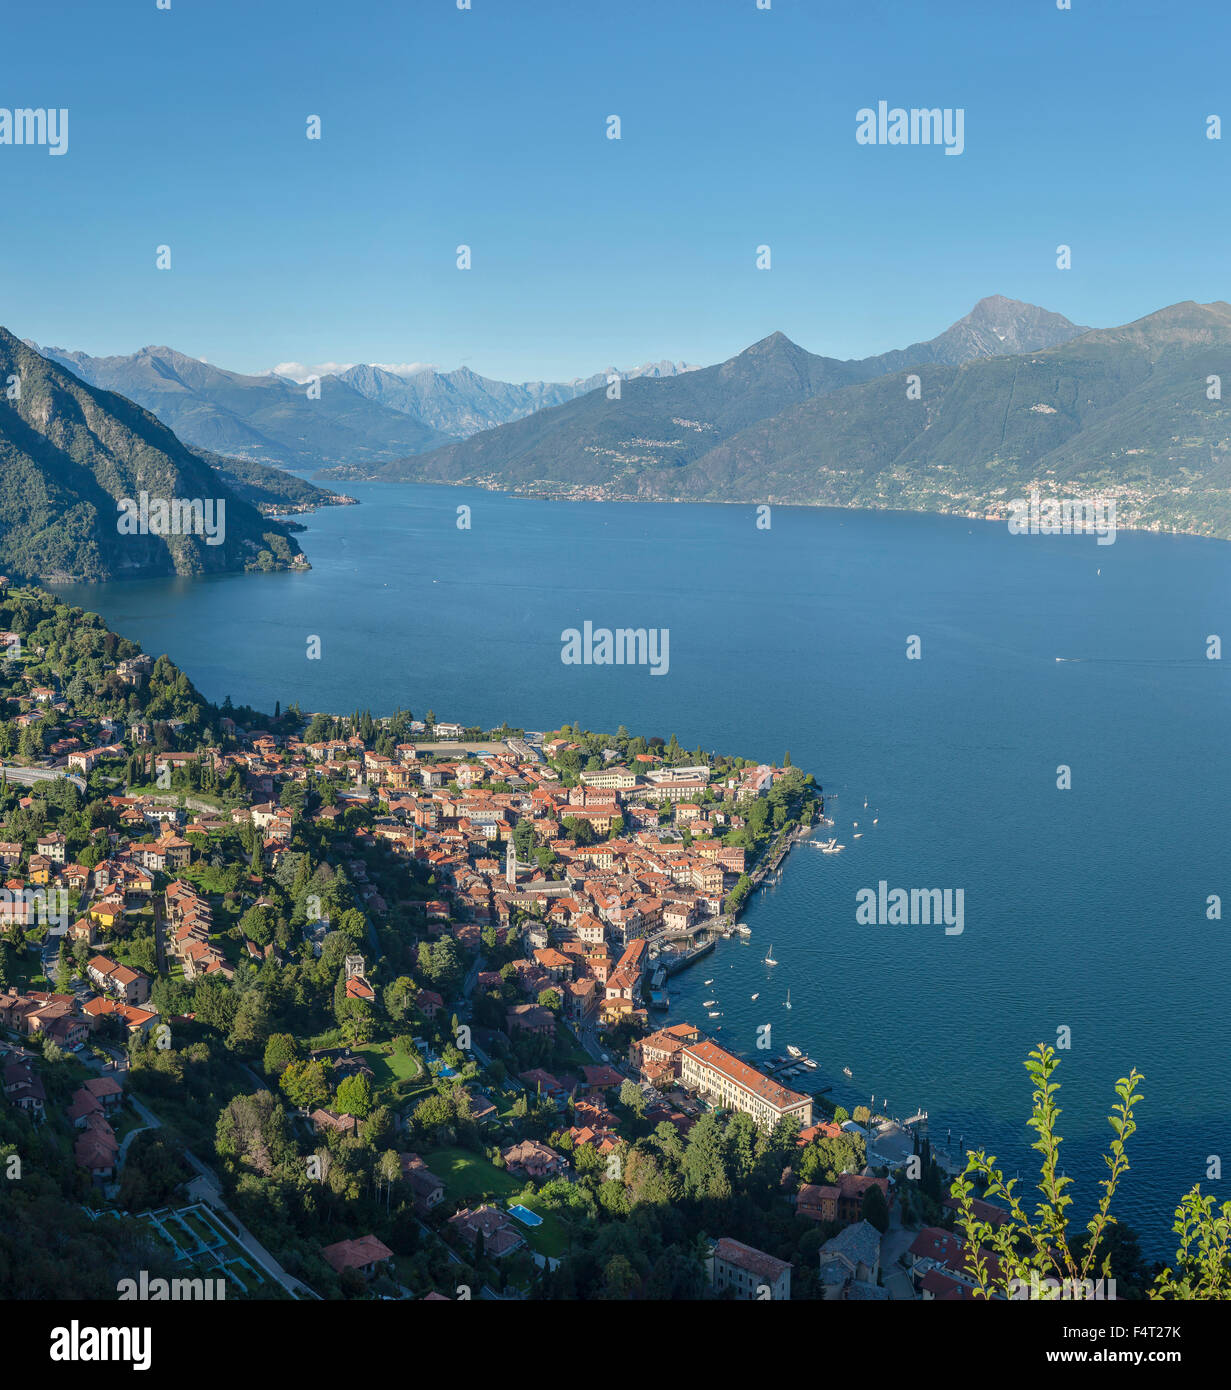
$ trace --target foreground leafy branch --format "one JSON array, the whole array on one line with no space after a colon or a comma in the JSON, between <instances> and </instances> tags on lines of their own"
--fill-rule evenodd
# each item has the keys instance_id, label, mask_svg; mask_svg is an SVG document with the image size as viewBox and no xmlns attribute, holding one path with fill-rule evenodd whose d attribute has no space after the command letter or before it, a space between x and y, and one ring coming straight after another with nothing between
<instances>
[{"instance_id":1,"label":"foreground leafy branch","mask_svg":"<svg viewBox=\"0 0 1231 1390\"><path fill-rule=\"evenodd\" d=\"M1130 1169L1125 1146L1137 1127L1134 1113L1143 1098L1137 1089L1143 1078L1135 1069L1115 1083L1116 1100L1108 1119L1115 1136L1103 1158L1108 1171L1099 1184L1102 1194L1081 1238L1070 1244L1069 1225L1072 1180L1059 1169L1058 1084L1052 1078L1060 1062L1053 1048L1041 1043L1024 1062L1034 1086L1029 1127L1036 1132L1033 1148L1041 1154L1039 1192L1042 1198L1030 1216L1016 1190L1019 1179L1006 1180L994 1157L981 1150L969 1152L965 1170L955 1178L950 1189L959 1206L958 1226L964 1240L965 1268L978 1297L1093 1298L1093 1273L1107 1280L1111 1274L1110 1228L1117 1223L1111 1209L1119 1183ZM1175 1271L1164 1269L1149 1292L1150 1299L1219 1299L1231 1296L1231 1201L1216 1209L1213 1197L1202 1196L1198 1185L1180 1201L1173 1229L1180 1238ZM998 1225L979 1216L974 1204L977 1183L988 1201L1004 1205L1009 1218Z\"/></svg>"}]
</instances>

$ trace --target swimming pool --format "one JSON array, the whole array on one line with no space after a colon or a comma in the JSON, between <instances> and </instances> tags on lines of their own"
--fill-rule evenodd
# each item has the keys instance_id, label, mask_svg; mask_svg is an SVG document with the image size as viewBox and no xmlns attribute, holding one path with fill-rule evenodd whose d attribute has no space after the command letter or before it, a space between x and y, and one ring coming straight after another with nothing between
<instances>
[{"instance_id":1,"label":"swimming pool","mask_svg":"<svg viewBox=\"0 0 1231 1390\"><path fill-rule=\"evenodd\" d=\"M521 1223L533 1228L542 1224L542 1217L518 1203L510 1203L509 1208L510 1214Z\"/></svg>"}]
</instances>

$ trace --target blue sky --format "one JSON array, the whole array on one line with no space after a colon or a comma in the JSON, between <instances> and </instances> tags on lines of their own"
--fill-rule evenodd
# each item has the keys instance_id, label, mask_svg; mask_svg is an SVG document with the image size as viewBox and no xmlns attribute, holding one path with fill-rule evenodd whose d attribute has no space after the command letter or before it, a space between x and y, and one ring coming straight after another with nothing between
<instances>
[{"instance_id":1,"label":"blue sky","mask_svg":"<svg viewBox=\"0 0 1231 1390\"><path fill-rule=\"evenodd\" d=\"M1231 106L1225 63L1231 20L1219 7L1173 0L1075 0L1067 13L1048 0L958 2L777 0L764 12L751 0L478 0L464 13L451 1L174 0L165 13L151 0L67 0L4 7L0 107L68 107L69 152L0 146L4 270L0 322L24 338L105 355L160 342L242 371L286 362L423 361L509 379L564 378L664 357L708 364L778 329L814 352L857 357L935 335L985 294L1005 293L1099 326L1130 320L1176 300L1227 298ZM856 145L855 112L884 98L890 105L965 108L965 151ZM1209 113L1230 122L1222 142L1204 138ZM458 243L472 246L473 270L454 268ZM1073 269L1056 270L1055 247L1072 245ZM172 246L172 270L155 270L157 244ZM773 270L755 269L755 247L770 244ZM322 117L323 139L304 138L309 114ZM604 137L609 114L621 116L622 140Z\"/></svg>"}]
</instances>

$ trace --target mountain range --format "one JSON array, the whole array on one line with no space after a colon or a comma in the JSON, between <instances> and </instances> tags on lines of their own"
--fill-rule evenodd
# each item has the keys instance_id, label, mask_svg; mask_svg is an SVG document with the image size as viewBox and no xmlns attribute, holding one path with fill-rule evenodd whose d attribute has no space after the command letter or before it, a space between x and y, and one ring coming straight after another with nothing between
<instances>
[{"instance_id":1,"label":"mountain range","mask_svg":"<svg viewBox=\"0 0 1231 1390\"><path fill-rule=\"evenodd\" d=\"M128 356L92 357L85 353L31 345L43 356L62 365L90 385L119 393L153 413L186 443L221 454L290 468L315 469L344 460L356 466L373 465L445 443L449 437L417 418L370 399L334 376L321 379L319 399L308 396L308 388L273 374L251 376L226 370L167 347L148 347Z\"/></svg>"},{"instance_id":2,"label":"mountain range","mask_svg":"<svg viewBox=\"0 0 1231 1390\"><path fill-rule=\"evenodd\" d=\"M674 378L628 382L615 400L602 390L453 444L365 472L363 476L476 485L534 495L618 499L776 502L949 511L970 515L1005 515L1011 503L1037 487L1043 495L1079 500L1096 495L1116 501L1118 524L1231 537L1231 431L1221 398L1221 378L1231 361L1231 305L1178 303L1122 327L1090 331L1042 310L997 297L986 300L936 340L855 362L815 356L776 332L724 363ZM324 476L355 477L361 470L339 467Z\"/></svg>"},{"instance_id":3,"label":"mountain range","mask_svg":"<svg viewBox=\"0 0 1231 1390\"><path fill-rule=\"evenodd\" d=\"M227 472L188 447L154 415L123 396L95 388L0 328L0 568L12 574L58 580L97 580L137 575L198 574L230 570L283 568L306 564L288 527L267 518L243 494L245 481L228 482ZM209 504L212 530L161 535L146 513L136 519L137 530L125 530L124 498L139 506L142 492L152 499L181 499Z\"/></svg>"},{"instance_id":4,"label":"mountain range","mask_svg":"<svg viewBox=\"0 0 1231 1390\"><path fill-rule=\"evenodd\" d=\"M445 374L427 366L406 373L364 363L318 377L317 395L309 395L308 373L248 375L224 369L166 346L149 346L131 354L105 357L29 342L28 346L65 367L88 384L122 394L154 413L186 443L222 456L305 470L342 465L363 471L573 399L605 383L612 373L624 379L667 376L690 370L684 363L657 362L626 372L609 371L563 383L532 382L515 384L484 378L464 367Z\"/></svg>"},{"instance_id":5,"label":"mountain range","mask_svg":"<svg viewBox=\"0 0 1231 1390\"><path fill-rule=\"evenodd\" d=\"M328 477L463 483L534 495L590 498L801 503L1000 515L1034 489L1054 497L1115 499L1119 523L1231 538L1231 429L1221 401L1221 376L1231 357L1231 305L1186 301L1115 329L1087 329L1047 310L993 295L935 339L860 360L817 356L775 332L723 363L699 369L666 362L620 375L618 397L608 388L608 374L568 383L500 383L471 373L355 367L322 380L319 400L287 378L231 373L163 347L115 359L49 349L45 355L0 328L0 386L19 380L20 395L0 398L0 568L52 580L303 565L291 524L272 521L271 513L349 501L268 464L270 458ZM118 534L116 501L148 494L227 501L226 542L212 547L195 535ZM413 410L458 431L514 411L518 417L455 439ZM595 388L554 404L554 393L579 391L591 381Z\"/></svg>"},{"instance_id":6,"label":"mountain range","mask_svg":"<svg viewBox=\"0 0 1231 1390\"><path fill-rule=\"evenodd\" d=\"M641 378L621 383L619 399L611 399L605 389L411 458L376 466L350 463L326 472L326 477L485 482L532 487L551 482L647 495L643 474L663 469L674 470L699 458L737 432L802 402L912 365L953 364L1064 343L1088 331L1057 314L998 295L981 300L970 313L933 340L863 359L845 360L811 354L778 331L723 363L667 378Z\"/></svg>"},{"instance_id":7,"label":"mountain range","mask_svg":"<svg viewBox=\"0 0 1231 1390\"><path fill-rule=\"evenodd\" d=\"M464 366L446 373L427 366L405 370L364 363L320 374L310 385L307 368L251 375L227 370L167 346L148 346L133 354L101 357L31 342L27 345L95 387L117 392L151 411L189 445L215 455L304 471L339 469L338 477L402 477L404 460L562 406L589 400L576 417L583 422L604 402L611 377L619 377L624 401L659 383L697 383L678 392L679 400L706 399L707 388L728 389L722 367L697 368L681 362L659 361L629 370L613 369L563 382L510 383L483 377ZM791 345L797 358L779 382L774 366L750 385L766 389L765 408L752 415L746 403L736 407L730 420L740 427L819 391L876 376L911 363L957 363L971 358L1046 346L1084 331L1060 315L999 296L981 301L971 313L933 340L854 363L814 357ZM692 419L692 407L678 412Z\"/></svg>"},{"instance_id":8,"label":"mountain range","mask_svg":"<svg viewBox=\"0 0 1231 1390\"><path fill-rule=\"evenodd\" d=\"M459 438L522 418L542 409L566 403L601 386L605 388L613 375L623 380L671 377L697 369L686 364L663 361L624 371L612 367L592 376L561 383L531 382L516 384L485 378L464 367L445 373L427 366L411 372L397 372L377 366L360 364L337 373L339 379L370 400L416 417L442 433Z\"/></svg>"}]
</instances>

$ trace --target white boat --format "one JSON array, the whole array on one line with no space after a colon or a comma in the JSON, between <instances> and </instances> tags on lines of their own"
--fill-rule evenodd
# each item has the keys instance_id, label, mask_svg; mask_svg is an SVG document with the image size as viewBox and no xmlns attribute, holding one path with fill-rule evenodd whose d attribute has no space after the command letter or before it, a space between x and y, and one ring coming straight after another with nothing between
<instances>
[{"instance_id":1,"label":"white boat","mask_svg":"<svg viewBox=\"0 0 1231 1390\"><path fill-rule=\"evenodd\" d=\"M736 929L739 935L746 937L750 937L752 933L751 928L741 922Z\"/></svg>"},{"instance_id":2,"label":"white boat","mask_svg":"<svg viewBox=\"0 0 1231 1390\"><path fill-rule=\"evenodd\" d=\"M709 1011L708 1015L710 1018L721 1017L723 1012L719 1011Z\"/></svg>"},{"instance_id":3,"label":"white boat","mask_svg":"<svg viewBox=\"0 0 1231 1390\"><path fill-rule=\"evenodd\" d=\"M711 1007L717 1004L718 1000L712 999L711 1000L703 1001L703 1006L707 1007Z\"/></svg>"},{"instance_id":4,"label":"white boat","mask_svg":"<svg viewBox=\"0 0 1231 1390\"><path fill-rule=\"evenodd\" d=\"M878 818L874 818L872 822L875 826L878 822Z\"/></svg>"},{"instance_id":5,"label":"white boat","mask_svg":"<svg viewBox=\"0 0 1231 1390\"><path fill-rule=\"evenodd\" d=\"M865 799L864 805L864 809L868 809L868 801L866 797Z\"/></svg>"},{"instance_id":6,"label":"white boat","mask_svg":"<svg viewBox=\"0 0 1231 1390\"><path fill-rule=\"evenodd\" d=\"M754 1001L759 998L759 992L751 994L751 1000Z\"/></svg>"},{"instance_id":7,"label":"white boat","mask_svg":"<svg viewBox=\"0 0 1231 1390\"><path fill-rule=\"evenodd\" d=\"M708 986L713 984L714 980L711 978L704 981L704 984Z\"/></svg>"},{"instance_id":8,"label":"white boat","mask_svg":"<svg viewBox=\"0 0 1231 1390\"><path fill-rule=\"evenodd\" d=\"M802 1055L802 1051L796 1046L792 1045L788 1045L786 1051L793 1058L800 1058Z\"/></svg>"},{"instance_id":9,"label":"white boat","mask_svg":"<svg viewBox=\"0 0 1231 1390\"><path fill-rule=\"evenodd\" d=\"M856 832L853 837L855 839L861 838L864 832Z\"/></svg>"},{"instance_id":10,"label":"white boat","mask_svg":"<svg viewBox=\"0 0 1231 1390\"><path fill-rule=\"evenodd\" d=\"M788 988L788 993L787 998L784 1003L784 1007L790 1010L792 1006L790 999L790 992Z\"/></svg>"},{"instance_id":11,"label":"white boat","mask_svg":"<svg viewBox=\"0 0 1231 1390\"><path fill-rule=\"evenodd\" d=\"M777 962L772 955L772 943L764 959L764 963L771 966L775 966Z\"/></svg>"},{"instance_id":12,"label":"white boat","mask_svg":"<svg viewBox=\"0 0 1231 1390\"><path fill-rule=\"evenodd\" d=\"M847 1077L851 1077L853 1074L849 1067L843 1067L843 1072Z\"/></svg>"},{"instance_id":13,"label":"white boat","mask_svg":"<svg viewBox=\"0 0 1231 1390\"><path fill-rule=\"evenodd\" d=\"M814 1059L806 1058L803 1063L806 1068L812 1069L816 1069L818 1065Z\"/></svg>"}]
</instances>

